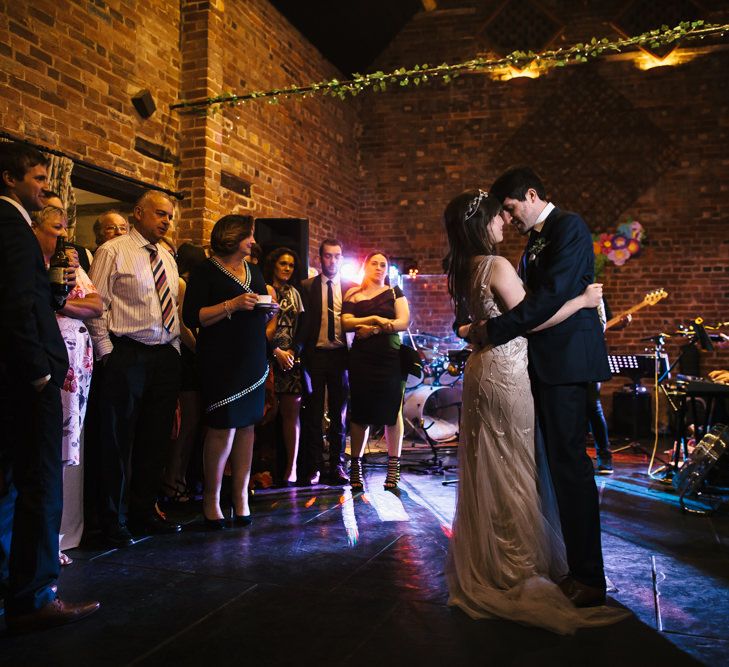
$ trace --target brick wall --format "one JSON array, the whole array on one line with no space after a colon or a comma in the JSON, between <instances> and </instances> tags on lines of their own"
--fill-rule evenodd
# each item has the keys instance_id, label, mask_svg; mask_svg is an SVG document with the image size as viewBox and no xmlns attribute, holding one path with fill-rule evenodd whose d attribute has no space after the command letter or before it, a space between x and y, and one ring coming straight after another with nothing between
<instances>
[{"instance_id":1,"label":"brick wall","mask_svg":"<svg viewBox=\"0 0 729 667\"><path fill-rule=\"evenodd\" d=\"M728 321L729 277L727 123L729 102L725 83L729 50L701 46L682 52L694 58L679 66L640 71L631 56L553 72L535 79L494 80L484 75L463 76L452 85L390 91L343 102L321 97L270 104L259 101L207 118L168 111L174 100L229 91L263 89L338 76L337 71L265 1L167 0L144 4L118 0L37 0L33 4L0 2L0 127L90 162L161 186L189 191L178 220L178 239L204 240L217 217L231 211L250 211L254 216L308 218L311 223L311 255L323 236L337 235L361 255L373 247L419 260L421 277L408 286L416 329L448 333L451 317L443 278L437 278L446 243L439 218L447 201L465 187L488 186L508 164L528 160L542 171L556 203L581 212L596 231L611 231L629 216L642 221L651 241L644 254L621 268L608 267L604 279L614 312L627 308L656 286L670 290L670 298L641 313L630 328L607 336L612 350L637 353L645 347L639 339L702 315L708 322ZM484 48L483 23L499 2L442 4L452 8L416 15L375 64L385 70L402 64L464 60ZM560 0L544 2L567 22L561 38L566 44L595 35L614 35L607 22L621 3L580 3L568 13ZM162 164L133 150L137 136L161 145L179 157L179 165ZM145 121L132 108L130 97L142 87L152 90L158 111ZM220 173L224 168L252 183L249 198L220 187ZM509 232L501 252L515 261L523 240ZM729 365L727 351L704 355L704 369ZM708 19L727 19L718 9ZM673 338L668 349L674 356L677 346Z\"/></svg>"},{"instance_id":2,"label":"brick wall","mask_svg":"<svg viewBox=\"0 0 729 667\"><path fill-rule=\"evenodd\" d=\"M186 191L176 223L177 240L205 241L216 219L229 212L248 212L257 217L309 218L312 255L324 236L338 235L350 246L357 244L358 104L324 99L282 102L276 106L259 102L211 116L190 115L168 110L178 100L217 95L225 91L264 89L341 76L266 0L224 3L220 0L162 0L152 3L132 3L125 0L100 0L93 2L39 0L33 3L1 3L0 28L0 128L116 172L167 188ZM163 164L133 150L137 136L164 147L179 159L177 165ZM158 109L150 119L141 119L131 105L131 96L143 87L151 90ZM220 187L220 173L224 168L251 183L251 197L245 197Z\"/></svg>"},{"instance_id":3,"label":"brick wall","mask_svg":"<svg viewBox=\"0 0 729 667\"><path fill-rule=\"evenodd\" d=\"M0 128L107 168L170 188L175 186L174 167L143 156L134 150L135 136L166 145L175 152L180 119L167 109L177 98L180 85L180 56L179 52L180 4L177 0L160 0L153 3L107 2L73 2L69 0L37 0L33 2L1 2L0 19ZM144 87L152 91L159 110L148 120L141 119L132 106L131 96Z\"/></svg>"},{"instance_id":4,"label":"brick wall","mask_svg":"<svg viewBox=\"0 0 729 667\"><path fill-rule=\"evenodd\" d=\"M258 101L224 111L222 125L222 167L252 183L250 199L220 189L220 210L240 209L249 211L257 217L283 217L310 219L310 255L314 257L323 238L336 235L350 248L357 244L358 159L357 136L359 129L358 104L351 101L344 103L320 96L307 99L282 100L276 105ZM227 3L221 26L224 41L220 46L220 90L266 90L298 83L341 77L340 73L299 33L265 0L250 0L246 2Z\"/></svg>"},{"instance_id":5,"label":"brick wall","mask_svg":"<svg viewBox=\"0 0 729 667\"><path fill-rule=\"evenodd\" d=\"M612 308L616 313L640 301L647 291L663 286L671 297L641 312L627 330L608 333L609 348L614 352L641 353L648 344L640 339L661 331L673 332L679 324L700 315L709 323L729 320L729 202L729 162L726 157L729 109L725 72L729 69L729 50L711 49L700 46L682 50L689 61L677 66L640 70L633 56L557 70L536 79L495 80L485 74L463 76L452 85L400 90L372 96L362 113L362 239L375 238L385 252L417 258L422 274L436 274L447 245L440 218L448 200L466 188L487 187L510 164L530 162L542 173L556 204L582 213L596 232L612 232L630 216L642 222L650 241L643 254L619 268L609 265L602 279ZM423 62L441 62L469 58L483 45L478 34L488 13L499 3L469 3L474 6L417 15L375 64L377 70ZM423 331L449 331L445 279L428 276L427 286L411 289L416 325ZM562 42L569 44L593 35L616 36L607 25L607 16L590 14L609 10L585 3L578 11L560 14L566 23ZM729 367L729 349L701 354L703 374L716 367ZM524 240L508 229L501 253L516 262ZM671 338L668 353L675 359L681 339ZM605 387L606 395L625 381L621 378ZM716 12L706 18L726 21L726 13ZM553 2L553 11L559 12L564 3Z\"/></svg>"}]
</instances>

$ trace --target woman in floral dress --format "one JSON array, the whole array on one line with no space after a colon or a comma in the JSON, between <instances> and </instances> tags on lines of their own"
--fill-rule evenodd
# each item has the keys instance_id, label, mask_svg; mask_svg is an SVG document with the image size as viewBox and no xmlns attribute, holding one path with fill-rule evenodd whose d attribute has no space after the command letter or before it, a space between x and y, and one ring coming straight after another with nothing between
<instances>
[{"instance_id":1,"label":"woman in floral dress","mask_svg":"<svg viewBox=\"0 0 729 667\"><path fill-rule=\"evenodd\" d=\"M70 263L76 267L76 285L68 296L64 308L57 312L57 320L68 352L69 367L61 393L63 412L62 460L64 465L64 506L61 528L61 547L67 549L78 545L83 527L82 506L82 484L70 483L68 467L79 466L81 462L81 436L93 366L93 351L90 337L83 320L100 316L102 312L102 301L86 273L79 266L75 251L69 251L74 254ZM58 237L66 238L68 225L65 213L62 209L52 206L47 206L37 214L34 229L47 265L55 250ZM60 554L61 561L64 565L71 561L64 554Z\"/></svg>"}]
</instances>

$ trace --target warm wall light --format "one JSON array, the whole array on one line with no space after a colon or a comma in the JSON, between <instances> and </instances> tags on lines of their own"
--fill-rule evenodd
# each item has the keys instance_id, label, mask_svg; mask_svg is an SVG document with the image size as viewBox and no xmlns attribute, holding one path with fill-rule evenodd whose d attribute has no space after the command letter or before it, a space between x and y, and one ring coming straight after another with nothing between
<instances>
[{"instance_id":1,"label":"warm wall light","mask_svg":"<svg viewBox=\"0 0 729 667\"><path fill-rule=\"evenodd\" d=\"M637 67L642 70L649 70L657 67L672 66L680 65L689 62L698 54L676 49L663 58L659 58L649 53L642 51L635 53L634 62Z\"/></svg>"},{"instance_id":2,"label":"warm wall light","mask_svg":"<svg viewBox=\"0 0 729 667\"><path fill-rule=\"evenodd\" d=\"M534 79L539 77L542 73L542 72L534 60L527 68L521 69L511 66L492 70L492 78L503 81L507 81L516 78L530 78Z\"/></svg>"}]
</instances>

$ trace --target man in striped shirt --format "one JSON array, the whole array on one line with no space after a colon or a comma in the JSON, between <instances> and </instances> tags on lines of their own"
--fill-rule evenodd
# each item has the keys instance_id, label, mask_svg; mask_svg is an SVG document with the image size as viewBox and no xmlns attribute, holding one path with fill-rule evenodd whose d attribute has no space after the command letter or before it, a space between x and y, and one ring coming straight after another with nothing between
<instances>
[{"instance_id":1,"label":"man in striped shirt","mask_svg":"<svg viewBox=\"0 0 729 667\"><path fill-rule=\"evenodd\" d=\"M102 317L88 322L98 362L103 366L99 390L102 482L105 507L100 508L100 518L108 541L112 546L123 547L133 544L133 534L166 533L180 532L180 526L165 519L155 505L173 420L180 380L179 351L179 319L177 314L178 272L173 257L157 243L170 229L174 212L173 203L167 195L158 191L147 191L140 197L133 210L133 227L128 234L106 241L96 252L89 276L105 302Z\"/></svg>"}]
</instances>

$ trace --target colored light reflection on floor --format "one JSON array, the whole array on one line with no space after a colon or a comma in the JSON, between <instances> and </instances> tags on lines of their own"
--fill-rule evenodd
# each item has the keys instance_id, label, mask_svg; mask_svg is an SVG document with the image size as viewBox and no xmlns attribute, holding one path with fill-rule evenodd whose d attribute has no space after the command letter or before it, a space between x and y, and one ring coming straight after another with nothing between
<instances>
[{"instance_id":1,"label":"colored light reflection on floor","mask_svg":"<svg viewBox=\"0 0 729 667\"><path fill-rule=\"evenodd\" d=\"M374 489L369 492L370 503L377 513L380 520L384 522L401 521L409 521L410 518L399 497L389 491Z\"/></svg>"},{"instance_id":2,"label":"colored light reflection on floor","mask_svg":"<svg viewBox=\"0 0 729 667\"><path fill-rule=\"evenodd\" d=\"M342 512L342 519L346 534L347 542L348 546L353 547L357 545L359 538L359 530L355 514L352 495L350 489L345 489L344 494L339 498L339 502Z\"/></svg>"}]
</instances>

